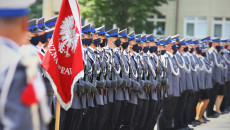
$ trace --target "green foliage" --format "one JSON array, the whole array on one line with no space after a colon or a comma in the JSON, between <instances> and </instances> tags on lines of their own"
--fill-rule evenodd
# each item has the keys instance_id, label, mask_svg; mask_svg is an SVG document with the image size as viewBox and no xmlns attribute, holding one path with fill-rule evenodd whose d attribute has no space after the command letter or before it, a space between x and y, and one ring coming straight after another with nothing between
<instances>
[{"instance_id":1,"label":"green foliage","mask_svg":"<svg viewBox=\"0 0 230 130\"><path fill-rule=\"evenodd\" d=\"M43 0L36 0L36 1L29 9L29 18L31 19L38 18L42 17L42 5L43 1L42 3Z\"/></svg>"},{"instance_id":2,"label":"green foliage","mask_svg":"<svg viewBox=\"0 0 230 130\"><path fill-rule=\"evenodd\" d=\"M144 30L153 30L154 26L150 24L146 24L147 20L153 13L156 14L161 14L156 8L157 6L161 6L162 4L167 3L167 0L79 0L81 14L83 19L88 19L95 24L96 28L104 24L106 26L106 30L108 30L112 28L113 24L115 24L121 29L127 28L130 27L135 28L135 32L140 33Z\"/></svg>"}]
</instances>

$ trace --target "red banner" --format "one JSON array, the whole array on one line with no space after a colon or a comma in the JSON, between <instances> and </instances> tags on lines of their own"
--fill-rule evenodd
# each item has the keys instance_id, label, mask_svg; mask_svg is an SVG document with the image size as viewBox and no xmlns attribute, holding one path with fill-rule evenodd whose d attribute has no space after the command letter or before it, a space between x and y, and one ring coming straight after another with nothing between
<instances>
[{"instance_id":1,"label":"red banner","mask_svg":"<svg viewBox=\"0 0 230 130\"><path fill-rule=\"evenodd\" d=\"M71 106L74 92L73 91L74 85L76 81L84 76L83 55L82 51L81 34L81 20L79 6L77 0L63 0L62 4L54 32L53 37L49 44L48 49L44 57L42 62L42 66L47 73L46 74L52 84L53 88L57 95L57 97L61 104L63 108L67 110Z\"/></svg>"}]
</instances>

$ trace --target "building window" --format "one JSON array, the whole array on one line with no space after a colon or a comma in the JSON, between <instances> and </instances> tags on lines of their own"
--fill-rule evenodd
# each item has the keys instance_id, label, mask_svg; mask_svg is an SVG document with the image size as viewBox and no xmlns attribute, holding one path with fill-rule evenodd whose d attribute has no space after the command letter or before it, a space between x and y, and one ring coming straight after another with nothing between
<instances>
[{"instance_id":1,"label":"building window","mask_svg":"<svg viewBox=\"0 0 230 130\"><path fill-rule=\"evenodd\" d=\"M165 16L161 15L154 15L147 19L148 22L146 24L150 25L149 26L146 32L147 33L152 33L156 36L164 36L165 34L166 19Z\"/></svg>"},{"instance_id":2,"label":"building window","mask_svg":"<svg viewBox=\"0 0 230 130\"><path fill-rule=\"evenodd\" d=\"M213 23L212 36L215 37L229 38L230 34L230 18L215 17L213 20Z\"/></svg>"},{"instance_id":3,"label":"building window","mask_svg":"<svg viewBox=\"0 0 230 130\"><path fill-rule=\"evenodd\" d=\"M206 17L197 17L187 16L189 17L185 17L184 26L185 24L184 31L184 37L191 38L201 38L206 36L207 34L207 24Z\"/></svg>"}]
</instances>

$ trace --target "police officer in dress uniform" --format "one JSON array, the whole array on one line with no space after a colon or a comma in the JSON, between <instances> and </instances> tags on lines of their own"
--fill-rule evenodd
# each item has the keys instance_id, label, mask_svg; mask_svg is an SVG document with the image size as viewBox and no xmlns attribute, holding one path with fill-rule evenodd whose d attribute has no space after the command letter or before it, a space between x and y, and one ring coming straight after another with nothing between
<instances>
[{"instance_id":1,"label":"police officer in dress uniform","mask_svg":"<svg viewBox=\"0 0 230 130\"><path fill-rule=\"evenodd\" d=\"M98 107L104 105L103 96L103 89L105 85L104 78L103 76L101 64L102 60L99 54L100 53L98 49L98 48L100 44L101 40L98 36L97 31L95 29L93 24L91 24L90 29L91 29L91 33L93 33L92 38L93 41L91 45L88 47L89 57L90 58L93 65L93 77L92 82L95 86L97 88L98 92L95 96L95 103L96 107L94 109L90 119L91 120L90 129L94 129L96 123L97 113L97 109L102 109Z\"/></svg>"},{"instance_id":2,"label":"police officer in dress uniform","mask_svg":"<svg viewBox=\"0 0 230 130\"><path fill-rule=\"evenodd\" d=\"M125 29L119 32L121 43L120 49L118 53L120 65L121 65L121 69L120 76L123 80L120 90L117 91L123 91L121 92L120 93L121 105L120 110L118 116L116 127L115 129L119 129L121 126L122 125L125 113L125 109L128 101L130 100L129 91L131 85L131 81L129 77L129 70L130 72L128 57L128 47L129 45L128 38L130 38L127 33L127 29ZM117 95L118 97L118 94Z\"/></svg>"},{"instance_id":3,"label":"police officer in dress uniform","mask_svg":"<svg viewBox=\"0 0 230 130\"><path fill-rule=\"evenodd\" d=\"M82 38L83 48L84 58L83 56L84 62L84 71L85 77L84 75L84 80L88 86L88 91L86 88L85 95L85 96L88 95L87 97L88 97L86 101L86 108L84 111L83 118L82 116L82 121L80 125L80 129L90 129L91 121L92 120L90 120L95 108L95 104L94 97L95 99L95 94L97 94L97 90L94 84L93 83L93 67L92 56L90 52L89 53L89 48L91 45L93 41L92 38L93 33L91 31L91 25L89 24L82 27L83 40ZM84 95L84 94L85 93L81 94ZM84 109L84 104L83 107Z\"/></svg>"},{"instance_id":4,"label":"police officer in dress uniform","mask_svg":"<svg viewBox=\"0 0 230 130\"><path fill-rule=\"evenodd\" d=\"M230 52L228 48L229 46L230 41L228 40L222 40L224 50L223 48L223 58L228 66L227 76L226 81L227 79L226 88L226 94L224 98L225 98L224 107L223 113L225 113L229 111L230 111L230 81L229 83L230 79L230 55L229 51Z\"/></svg>"},{"instance_id":5,"label":"police officer in dress uniform","mask_svg":"<svg viewBox=\"0 0 230 130\"><path fill-rule=\"evenodd\" d=\"M222 60L220 60L221 66L221 72L222 72L220 76L221 78L221 80L220 85L218 90L216 99L214 108L217 113L220 114L224 114L221 111L221 105L225 94L226 88L225 83L227 80L227 75L228 67L223 57L223 47L220 40L219 39L219 43L216 46L217 51L218 53L217 57Z\"/></svg>"},{"instance_id":6,"label":"police officer in dress uniform","mask_svg":"<svg viewBox=\"0 0 230 130\"><path fill-rule=\"evenodd\" d=\"M191 72L191 65L189 59L186 54L186 53L188 50L188 48L185 39L184 39L180 40L179 44L177 44L178 52L178 53L184 63L183 70L184 68L184 81L180 81L182 85L183 91L181 95L184 99L184 103L182 100L181 103L183 102L184 106L184 111L182 110L181 116L178 116L178 119L175 115L176 118L175 121L175 125L180 128L185 129L192 129L188 127L187 115L191 114L190 113L189 104L189 102L192 97L190 96L193 90L193 86ZM183 75L182 77L183 72L181 72L181 77L183 80ZM175 109L179 109L181 108L177 108ZM181 71L183 71L182 69ZM182 105L181 107L183 107Z\"/></svg>"},{"instance_id":7,"label":"police officer in dress uniform","mask_svg":"<svg viewBox=\"0 0 230 130\"><path fill-rule=\"evenodd\" d=\"M210 101L207 107L206 114L208 115L206 116L212 118L216 118L220 115L218 113L213 110L216 99L220 84L221 84L222 67L220 61L221 63L221 60L217 51L216 45L217 46L219 42L219 38L216 39L213 39L211 43L209 43L210 47L206 54L207 57L209 61L213 64L213 68L212 72L213 76L213 90L212 88L209 92L210 97Z\"/></svg>"},{"instance_id":8,"label":"police officer in dress uniform","mask_svg":"<svg viewBox=\"0 0 230 130\"><path fill-rule=\"evenodd\" d=\"M140 53L139 58L139 64L142 68L142 77L141 79L143 83L142 88L143 86L143 92L140 94L139 99L140 104L137 105L143 105L140 108L139 115L135 128L136 129L143 129L145 121L146 121L147 113L148 115L149 101L150 85L151 81L149 79L149 68L147 58L149 57L148 53L149 49L149 41L147 41L147 39L146 35L142 35L141 40L143 43L141 44L142 50ZM153 87L153 84L152 85Z\"/></svg>"},{"instance_id":9,"label":"police officer in dress uniform","mask_svg":"<svg viewBox=\"0 0 230 130\"><path fill-rule=\"evenodd\" d=\"M179 80L180 84L180 89L181 95L178 100L175 110L175 115L174 121L176 130L177 129L184 129L188 128L184 125L184 115L186 110L187 94L187 85L186 83L187 79L186 75L186 71L188 71L188 69L184 67L190 66L189 65L189 63L186 63L182 52L183 52L184 46L183 46L185 42L183 39L182 41L176 44L177 48L177 51L175 55L174 54L175 60L177 64L180 69L180 76ZM179 35L174 35L176 36L172 36L171 38L177 40L175 39L179 39ZM182 45L183 47L181 47Z\"/></svg>"},{"instance_id":10,"label":"police officer in dress uniform","mask_svg":"<svg viewBox=\"0 0 230 130\"><path fill-rule=\"evenodd\" d=\"M197 97L196 114L195 118L196 122L204 123L203 119L202 118L203 112L201 111L205 110L205 107L207 107L202 104L206 102L207 97L205 93L205 72L204 63L202 61L201 48L199 41L200 40L194 40L193 43L195 44L194 47L194 55L193 55L195 60L198 62L199 66L199 75L197 76L198 78L199 92Z\"/></svg>"},{"instance_id":11,"label":"police officer in dress uniform","mask_svg":"<svg viewBox=\"0 0 230 130\"><path fill-rule=\"evenodd\" d=\"M27 26L28 7L35 2L28 0L17 2L12 0L10 1L6 1L0 0L0 28L1 26L0 35L0 53L1 51L0 60L0 64L1 68L0 73L1 77L0 84L0 104L1 109L0 116L0 129L8 129L15 130L22 129L26 130L39 129L46 129L46 126L49 122L49 118L46 112L49 109L46 109L46 96L44 95L39 99L39 103L34 103L37 105L26 105L22 98L23 94L25 94L25 89L27 85L31 80L31 76L35 76L37 83L41 84L40 88L45 90L44 85L37 67L38 60L36 58L36 52L33 47L29 46L23 48L19 48L22 44L23 38L26 36ZM31 73L31 68L36 69L32 75L29 75L29 70ZM31 58L35 59L33 63L28 63ZM20 118L23 117L23 120ZM30 68L27 67L30 66Z\"/></svg>"},{"instance_id":12,"label":"police officer in dress uniform","mask_svg":"<svg viewBox=\"0 0 230 130\"><path fill-rule=\"evenodd\" d=\"M102 70L100 71L102 71L100 76L100 80L105 82L105 85L102 91L103 91L103 99L104 105L98 105L96 112L97 114L95 128L98 129L102 129L105 124L106 120L105 120L107 108L107 87L106 89L108 83L107 83L109 79L108 78L107 74L109 70L107 70L108 66L111 63L107 62L108 60L108 56L106 56L106 51L104 47L107 45L107 40L106 36L108 36L105 31L105 26L104 26L97 28L96 31L98 35L98 36L101 40L100 42L100 46L98 47L99 51L99 53L101 61L100 60Z\"/></svg>"},{"instance_id":13,"label":"police officer in dress uniform","mask_svg":"<svg viewBox=\"0 0 230 130\"><path fill-rule=\"evenodd\" d=\"M193 40L192 41L190 45L189 45L191 50L193 51L189 53L193 56L191 57L195 62L197 70L196 72L197 84L197 91L194 92L194 96L193 101L191 117L190 122L195 123L193 124L200 125L201 123L201 122L197 120L195 120L196 114L197 113L196 108L198 108L197 104L198 105L199 105L198 103L200 96L200 91L203 90L204 90L204 79L203 64L197 56L199 54L197 53L199 50L199 41L195 39Z\"/></svg>"},{"instance_id":14,"label":"police officer in dress uniform","mask_svg":"<svg viewBox=\"0 0 230 130\"><path fill-rule=\"evenodd\" d=\"M101 125L103 128L101 129L106 129L107 125L106 124L109 117L110 112L111 102L109 102L109 97L108 90L110 90L110 94L112 90L113 92L113 88L111 88L111 78L112 74L111 69L112 71L112 66L111 62L113 57L112 56L112 51L110 47L109 45L108 47L108 41L107 37L109 37L109 36L105 31L105 30L104 26L103 26L95 30L99 31L98 32L98 34L101 39L100 48L101 46L102 50L100 54L103 58L103 60L105 63L102 68L106 69L103 71L104 75L104 79L106 83L105 82L104 95L104 113L100 113L103 115L99 115L103 118L101 121ZM100 125L100 124L96 124L99 125ZM114 79L113 81L115 81ZM100 126L99 127L100 129Z\"/></svg>"},{"instance_id":15,"label":"police officer in dress uniform","mask_svg":"<svg viewBox=\"0 0 230 130\"><path fill-rule=\"evenodd\" d=\"M129 40L129 51L130 51L128 55L129 67L129 73L131 82L131 86L129 90L130 98L125 109L125 114L122 125L121 124L121 129L124 130L133 130L133 123L134 113L137 105L138 99L137 95L140 88L140 84L137 80L138 76L137 68L137 64L136 57L134 55L134 51L137 51L138 49L138 44L136 42L135 32L133 31L127 36L131 37L127 40Z\"/></svg>"},{"instance_id":16,"label":"police officer in dress uniform","mask_svg":"<svg viewBox=\"0 0 230 130\"><path fill-rule=\"evenodd\" d=\"M120 76L121 70L121 66L119 61L120 57L119 55L120 51L121 40L118 38L122 37L119 35L119 29L112 29L106 32L108 35L108 45L111 49L112 54L111 63L112 66L111 71L111 88L108 89L109 102L111 103L109 110L109 113L106 125L106 129L115 129L119 113L121 105L121 100L124 100L124 94L121 85L123 81L123 80Z\"/></svg>"},{"instance_id":17,"label":"police officer in dress uniform","mask_svg":"<svg viewBox=\"0 0 230 130\"><path fill-rule=\"evenodd\" d=\"M204 79L204 90L201 90L201 94L200 99L198 106L197 114L196 119L200 121L202 123L206 123L207 121L207 120L203 115L206 108L209 102L208 91L208 90L212 84L212 76L211 78L212 69L210 65L210 64L206 58L203 54L207 54L205 53L207 50L205 46L204 47L204 42L202 42L200 47L199 49L201 50L196 49L197 53L201 55L199 57L202 63L203 63Z\"/></svg>"},{"instance_id":18,"label":"police officer in dress uniform","mask_svg":"<svg viewBox=\"0 0 230 130\"><path fill-rule=\"evenodd\" d=\"M44 52L46 52L48 49L48 45L53 35L53 33L54 29L50 29L46 32L47 34L47 42L44 44L43 45Z\"/></svg>"},{"instance_id":19,"label":"police officer in dress uniform","mask_svg":"<svg viewBox=\"0 0 230 130\"><path fill-rule=\"evenodd\" d=\"M193 120L196 118L194 116L194 119L192 115L193 115L196 110L195 108L196 104L197 104L195 99L196 95L195 95L198 90L199 90L198 87L197 75L198 67L198 63L194 60L193 53L194 49L193 46L193 42L191 39L187 40L186 41L187 46L186 49L186 56L188 60L191 65L191 72L190 72L191 74L193 87L193 91L191 91L190 90L188 99L190 102L188 104L188 111L186 115L187 118L186 119L189 124L190 125L195 126L197 125L195 121L194 123ZM190 113L194 113L192 114Z\"/></svg>"},{"instance_id":20,"label":"police officer in dress uniform","mask_svg":"<svg viewBox=\"0 0 230 130\"><path fill-rule=\"evenodd\" d=\"M172 119L173 121L175 107L178 99L179 94L179 77L180 71L177 65L175 60L174 60L173 56L176 52L174 49L172 41L170 37L167 38L162 40L160 42L161 47L159 49L163 55L162 56L162 61L165 67L167 67L168 74L167 72L168 78L168 96L166 100L164 100L163 107L158 122L158 128L161 129L171 129L173 128L172 123ZM166 52L167 49L167 54Z\"/></svg>"},{"instance_id":21,"label":"police officer in dress uniform","mask_svg":"<svg viewBox=\"0 0 230 130\"><path fill-rule=\"evenodd\" d=\"M50 28L51 29L55 28L55 25L57 20L57 16L53 16L55 17L49 19L46 21L45 22L46 27Z\"/></svg>"},{"instance_id":22,"label":"police officer in dress uniform","mask_svg":"<svg viewBox=\"0 0 230 130\"><path fill-rule=\"evenodd\" d=\"M138 77L137 81L139 82L141 91L138 96L138 101L137 106L134 113L135 113L133 121L133 125L132 126L134 130L137 125L141 110L143 106L143 99L146 98L146 97L143 90L144 88L144 80L142 80L143 76L144 73L141 59L142 53L142 46L143 42L141 38L141 35L139 34L137 35L136 36L137 40L136 41L138 45L138 49L134 52L134 57L136 61L137 69Z\"/></svg>"},{"instance_id":23,"label":"police officer in dress uniform","mask_svg":"<svg viewBox=\"0 0 230 130\"><path fill-rule=\"evenodd\" d=\"M45 42L46 44L48 39L47 35L47 31L51 29L47 27L44 22L45 19L43 17L37 20L37 26L41 31L42 29L42 31L44 34L40 36L40 39L42 40L40 40L42 44L40 47L42 52L45 53L44 46Z\"/></svg>"},{"instance_id":24,"label":"police officer in dress uniform","mask_svg":"<svg viewBox=\"0 0 230 130\"><path fill-rule=\"evenodd\" d=\"M149 80L151 81L150 88L148 113L143 129L145 129L149 130L153 129L156 123L158 115L160 111L161 107L161 98L160 100L161 88L160 89L161 82L160 77L162 76L163 68L162 64L156 64L158 63L157 54L157 47L152 34L151 34L147 36L147 40L149 41L149 57L147 57L147 61L149 74ZM157 67L159 67L160 68L158 72Z\"/></svg>"}]
</instances>

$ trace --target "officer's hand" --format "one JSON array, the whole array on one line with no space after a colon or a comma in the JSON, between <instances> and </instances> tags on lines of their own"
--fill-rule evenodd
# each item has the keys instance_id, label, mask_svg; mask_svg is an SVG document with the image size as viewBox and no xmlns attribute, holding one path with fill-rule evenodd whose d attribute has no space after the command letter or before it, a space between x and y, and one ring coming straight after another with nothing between
<instances>
[{"instance_id":1,"label":"officer's hand","mask_svg":"<svg viewBox=\"0 0 230 130\"><path fill-rule=\"evenodd\" d=\"M111 87L111 81L110 80L106 80L106 86L104 87L109 88Z\"/></svg>"},{"instance_id":2,"label":"officer's hand","mask_svg":"<svg viewBox=\"0 0 230 130\"><path fill-rule=\"evenodd\" d=\"M165 86L169 83L168 82L166 79L162 79L161 81L161 85L164 86Z\"/></svg>"},{"instance_id":3,"label":"officer's hand","mask_svg":"<svg viewBox=\"0 0 230 130\"><path fill-rule=\"evenodd\" d=\"M111 86L112 88L116 88L117 86L117 81L115 80L111 80Z\"/></svg>"},{"instance_id":4,"label":"officer's hand","mask_svg":"<svg viewBox=\"0 0 230 130\"><path fill-rule=\"evenodd\" d=\"M79 83L77 83L77 91L78 93L82 93L85 92L85 83L83 82Z\"/></svg>"},{"instance_id":5,"label":"officer's hand","mask_svg":"<svg viewBox=\"0 0 230 130\"><path fill-rule=\"evenodd\" d=\"M159 90L162 85L160 81L158 83L157 81L156 89Z\"/></svg>"},{"instance_id":6,"label":"officer's hand","mask_svg":"<svg viewBox=\"0 0 230 130\"><path fill-rule=\"evenodd\" d=\"M140 94L143 94L143 87L140 87L138 91Z\"/></svg>"},{"instance_id":7,"label":"officer's hand","mask_svg":"<svg viewBox=\"0 0 230 130\"><path fill-rule=\"evenodd\" d=\"M91 93L91 88L89 83L85 83L85 87L86 93Z\"/></svg>"}]
</instances>

